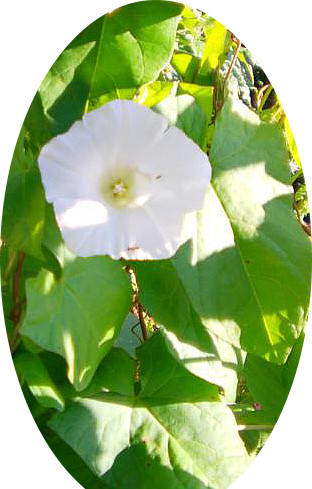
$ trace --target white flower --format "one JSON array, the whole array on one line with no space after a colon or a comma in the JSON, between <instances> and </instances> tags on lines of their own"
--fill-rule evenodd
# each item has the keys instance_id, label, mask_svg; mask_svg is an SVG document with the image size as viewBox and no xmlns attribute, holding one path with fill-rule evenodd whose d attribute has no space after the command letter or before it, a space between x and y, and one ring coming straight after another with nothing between
<instances>
[{"instance_id":1,"label":"white flower","mask_svg":"<svg viewBox=\"0 0 312 489\"><path fill-rule=\"evenodd\" d=\"M124 100L115 100L98 109L86 114L65 133L56 137L43 147L38 160L47 200L53 204L57 221L66 245L76 256L109 255L115 259L122 257L126 259L155 259L168 258L174 254L181 243L181 230L185 214L201 208L211 175L211 168L206 154L177 127L168 127L168 121L161 115L132 101Z\"/></svg>"}]
</instances>

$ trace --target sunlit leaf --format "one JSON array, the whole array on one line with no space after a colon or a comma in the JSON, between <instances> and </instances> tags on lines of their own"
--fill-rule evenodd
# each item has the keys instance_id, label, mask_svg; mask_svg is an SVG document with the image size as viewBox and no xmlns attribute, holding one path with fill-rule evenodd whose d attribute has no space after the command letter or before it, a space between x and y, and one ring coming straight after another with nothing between
<instances>
[{"instance_id":1,"label":"sunlit leaf","mask_svg":"<svg viewBox=\"0 0 312 489\"><path fill-rule=\"evenodd\" d=\"M214 172L213 184L225 210L234 233L236 249L239 255L247 282L241 291L249 289L250 298L245 307L251 304L254 312L252 320L248 320L247 308L245 312L246 325L242 333L242 344L247 350L276 363L284 363L303 326L309 302L311 275L311 246L294 215L287 154L282 133L278 127L272 124L261 122L257 115L250 110L233 95L226 103L217 120L215 135L210 154Z\"/></svg>"},{"instance_id":2,"label":"sunlit leaf","mask_svg":"<svg viewBox=\"0 0 312 489\"><path fill-rule=\"evenodd\" d=\"M27 336L44 348L59 354L65 358L68 365L68 377L77 390L81 390L87 386L100 362L112 346L118 334L129 309L131 297L127 275L122 269L119 263L112 260L107 257L93 257L89 258L78 258L66 263L63 276L57 281L52 273L43 270L35 279L29 279L26 285L27 299L27 308L26 315L20 333Z\"/></svg>"}]
</instances>

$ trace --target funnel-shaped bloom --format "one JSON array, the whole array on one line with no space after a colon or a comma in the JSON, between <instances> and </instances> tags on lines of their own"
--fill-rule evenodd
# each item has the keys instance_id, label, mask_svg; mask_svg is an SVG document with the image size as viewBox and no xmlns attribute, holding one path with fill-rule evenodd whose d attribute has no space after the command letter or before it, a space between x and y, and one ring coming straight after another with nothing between
<instances>
[{"instance_id":1,"label":"funnel-shaped bloom","mask_svg":"<svg viewBox=\"0 0 312 489\"><path fill-rule=\"evenodd\" d=\"M128 259L156 259L167 258L173 255L181 243L181 230L185 214L200 209L211 177L211 168L206 154L177 127L168 127L168 121L161 115L132 101L116 100L86 114L65 133L56 137L43 147L39 157L39 165L47 200L53 204L58 224L67 247L78 256L87 256L107 254L116 259L122 257Z\"/></svg>"}]
</instances>

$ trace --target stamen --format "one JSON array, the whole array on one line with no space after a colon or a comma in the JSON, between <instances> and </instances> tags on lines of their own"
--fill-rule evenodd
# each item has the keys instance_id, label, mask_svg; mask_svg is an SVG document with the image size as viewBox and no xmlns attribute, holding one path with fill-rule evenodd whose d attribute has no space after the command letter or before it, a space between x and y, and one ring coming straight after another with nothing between
<instances>
[{"instance_id":1,"label":"stamen","mask_svg":"<svg viewBox=\"0 0 312 489\"><path fill-rule=\"evenodd\" d=\"M116 197L121 197L126 195L128 191L128 186L121 180L119 180L113 184L112 188L113 196Z\"/></svg>"}]
</instances>

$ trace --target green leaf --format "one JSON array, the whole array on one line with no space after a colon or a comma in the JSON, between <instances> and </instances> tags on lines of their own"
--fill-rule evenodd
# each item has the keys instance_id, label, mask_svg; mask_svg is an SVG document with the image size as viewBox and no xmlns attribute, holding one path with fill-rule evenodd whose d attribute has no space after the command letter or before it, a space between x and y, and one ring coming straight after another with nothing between
<instances>
[{"instance_id":1,"label":"green leaf","mask_svg":"<svg viewBox=\"0 0 312 489\"><path fill-rule=\"evenodd\" d=\"M96 20L75 38L60 56L50 70L39 90L42 100L44 110L54 134L66 131L74 121L80 118L86 110L92 109L115 98L133 98L138 88L145 83L156 80L160 72L171 58L173 50L178 19L183 7L178 4L167 2L150 1L131 4L115 10Z\"/></svg>"},{"instance_id":2,"label":"green leaf","mask_svg":"<svg viewBox=\"0 0 312 489\"><path fill-rule=\"evenodd\" d=\"M134 384L135 370L134 359L129 356L123 349L114 347L109 352L100 364L92 380L87 388L83 393L84 396L90 396L97 393L110 391L111 392L119 393L128 397L134 396Z\"/></svg>"},{"instance_id":3,"label":"green leaf","mask_svg":"<svg viewBox=\"0 0 312 489\"><path fill-rule=\"evenodd\" d=\"M100 392L91 396L75 398L62 414L54 416L48 425L71 446L97 475L102 476L106 473L104 480L113 487L119 487L116 481L122 476L127 478L124 482L128 488L132 480L146 480L137 465L127 476L124 471L124 461L132 459L133 451L140 450L139 458L143 461L148 473L158 474L168 481L168 489L179 487L183 488L187 481L192 481L195 487L201 488L203 484L217 488L224 488L239 475L248 463L248 458L242 442L239 437L234 417L228 407L219 402L181 402L181 398L190 398L199 395L204 383L190 374L180 366L174 367L174 362L165 351L165 346L159 332L138 349L142 384L142 391L138 397ZM120 370L126 381L134 367L129 364ZM156 355L165 365L163 369L155 370L158 360ZM207 394L210 398L215 386L206 385ZM102 373L97 371L95 379L101 382ZM106 472L112 468L112 472Z\"/></svg>"},{"instance_id":4,"label":"green leaf","mask_svg":"<svg viewBox=\"0 0 312 489\"><path fill-rule=\"evenodd\" d=\"M56 274L56 278L59 278L59 273L62 269L67 261L72 261L74 257L72 253L67 249L64 242L59 228L56 219L53 207L51 204L46 203L45 212L45 222L42 239L42 250L47 262L50 266L48 269ZM55 259L54 261L51 255L52 253ZM54 262L56 260L58 264Z\"/></svg>"},{"instance_id":5,"label":"green leaf","mask_svg":"<svg viewBox=\"0 0 312 489\"><path fill-rule=\"evenodd\" d=\"M141 344L143 340L138 318L133 313L129 313L126 318L124 324L123 324L119 335L114 345L116 347L121 348L127 352L131 357L135 358L135 352L137 347Z\"/></svg>"},{"instance_id":6,"label":"green leaf","mask_svg":"<svg viewBox=\"0 0 312 489\"><path fill-rule=\"evenodd\" d=\"M10 168L9 175L12 175L29 170L33 165L34 159L32 156L31 152L26 152L25 148L25 144L26 132L24 125L23 125L19 134L17 142L14 151L12 159Z\"/></svg>"},{"instance_id":7,"label":"green leaf","mask_svg":"<svg viewBox=\"0 0 312 489\"><path fill-rule=\"evenodd\" d=\"M182 53L175 53L172 58L171 64L178 74L183 81L191 83L192 82L197 81L197 74L200 67L200 58L190 54Z\"/></svg>"},{"instance_id":8,"label":"green leaf","mask_svg":"<svg viewBox=\"0 0 312 489\"><path fill-rule=\"evenodd\" d=\"M281 412L287 397L283 381L283 366L268 362L255 355L248 354L246 360L244 372L247 380L247 386L253 397L254 401L260 403L265 412L267 412L276 422Z\"/></svg>"},{"instance_id":9,"label":"green leaf","mask_svg":"<svg viewBox=\"0 0 312 489\"><path fill-rule=\"evenodd\" d=\"M288 395L292 385L297 369L299 362L304 341L305 335L304 329L301 334L298 339L297 339L285 365L283 367L283 379L286 391Z\"/></svg>"},{"instance_id":10,"label":"green leaf","mask_svg":"<svg viewBox=\"0 0 312 489\"><path fill-rule=\"evenodd\" d=\"M103 480L95 475L71 447L66 443L51 430L44 425L40 430L45 440L54 454L62 464L72 477L74 477L81 486L87 489L110 489L110 487L105 484Z\"/></svg>"},{"instance_id":11,"label":"green leaf","mask_svg":"<svg viewBox=\"0 0 312 489\"><path fill-rule=\"evenodd\" d=\"M138 91L136 98L136 101L143 104L148 107L152 107L159 103L164 99L169 96L171 92L176 92L176 83L168 81L156 81L142 86Z\"/></svg>"},{"instance_id":12,"label":"green leaf","mask_svg":"<svg viewBox=\"0 0 312 489\"><path fill-rule=\"evenodd\" d=\"M157 78L161 70L170 60L173 50L177 24L182 9L182 5L171 3L151 1L147 3L138 3L127 5L108 14L104 17L101 32L101 38L91 88L91 96L98 96L104 89L109 90L119 88L127 88L138 87Z\"/></svg>"},{"instance_id":13,"label":"green leaf","mask_svg":"<svg viewBox=\"0 0 312 489\"><path fill-rule=\"evenodd\" d=\"M44 79L39 89L39 94L41 98L43 107L45 112L49 113L49 111L60 97L61 97L66 89L70 89L75 80L75 74L77 69L83 62L92 49L95 47L96 41L95 39L94 41L86 42L80 45L66 48L61 54L51 68Z\"/></svg>"},{"instance_id":14,"label":"green leaf","mask_svg":"<svg viewBox=\"0 0 312 489\"><path fill-rule=\"evenodd\" d=\"M201 66L204 67L204 70L214 70L218 67L219 58L223 53L226 45L227 33L227 29L221 24L214 19L210 18L210 22L205 29L205 35L206 41L204 50L203 55L201 61Z\"/></svg>"},{"instance_id":15,"label":"green leaf","mask_svg":"<svg viewBox=\"0 0 312 489\"><path fill-rule=\"evenodd\" d=\"M207 487L201 481L193 476L188 472L181 470L177 470L174 472L168 467L161 465L159 458L155 457L151 458L145 445L141 443L132 446L119 454L113 466L107 474L100 479L108 484L110 489L128 489L128 487L158 489L185 489L189 488L194 489L204 489Z\"/></svg>"},{"instance_id":16,"label":"green leaf","mask_svg":"<svg viewBox=\"0 0 312 489\"><path fill-rule=\"evenodd\" d=\"M13 158L13 163L12 170L8 179L4 203L1 233L3 240L12 248L22 251L42 260L41 245L41 240L44 226L45 206L45 197L39 172L36 166L29 169L18 171Z\"/></svg>"},{"instance_id":17,"label":"green leaf","mask_svg":"<svg viewBox=\"0 0 312 489\"><path fill-rule=\"evenodd\" d=\"M40 150L42 146L48 142L52 135L48 119L45 112L41 95L39 92L37 92L31 104L24 121L23 127L25 130L25 146L26 150L31 152L34 155L38 155ZM51 93L53 93L52 86L51 87Z\"/></svg>"},{"instance_id":18,"label":"green leaf","mask_svg":"<svg viewBox=\"0 0 312 489\"><path fill-rule=\"evenodd\" d=\"M245 324L242 328L242 346L248 351L261 356L265 359L277 363L285 362L293 344L302 329L309 303L311 276L311 249L309 241L296 220L292 207L293 201L291 193L287 153L283 136L281 130L273 124L261 122L258 116L244 105L233 93L228 99L217 119L214 138L210 153L213 169L213 185L224 208L234 233L235 243L245 275L245 280L240 283L241 293L249 297L244 309ZM235 296L231 295L227 299L238 307Z\"/></svg>"},{"instance_id":19,"label":"green leaf","mask_svg":"<svg viewBox=\"0 0 312 489\"><path fill-rule=\"evenodd\" d=\"M303 343L304 334L302 333L295 343L291 353L289 356L285 365L277 365L266 361L252 354L248 354L246 360L244 368L244 374L246 377L248 388L252 395L254 400L260 403L263 409L272 419L277 420L287 399L297 368Z\"/></svg>"},{"instance_id":20,"label":"green leaf","mask_svg":"<svg viewBox=\"0 0 312 489\"><path fill-rule=\"evenodd\" d=\"M152 108L157 112L166 117L170 125L174 125L181 129L182 131L196 143L203 148L205 147L207 130L208 126L206 116L201 107L194 97L187 94L176 95L172 92L168 97Z\"/></svg>"},{"instance_id":21,"label":"green leaf","mask_svg":"<svg viewBox=\"0 0 312 489\"><path fill-rule=\"evenodd\" d=\"M116 396L112 398L112 402L107 402L86 398L78 398L68 406L61 417L55 415L48 424L64 441L70 445L93 471L99 476L106 472L113 464L115 458L129 443L129 429L132 411L131 405L119 402L119 397L117 397L117 402L113 402Z\"/></svg>"},{"instance_id":22,"label":"green leaf","mask_svg":"<svg viewBox=\"0 0 312 489\"><path fill-rule=\"evenodd\" d=\"M248 463L248 458L243 444L238 435L235 420L228 407L218 402L168 404L164 405L144 405L136 406L133 401L102 394L102 399L78 398L61 414L54 416L49 424L52 429L71 446L97 475L102 476L112 467L118 469L119 459L113 466L115 458L125 450L143 443L146 447L151 464L158 460L162 466L172 470L177 479L182 478L182 471L217 489L228 487L244 469ZM176 487L172 482L168 489Z\"/></svg>"},{"instance_id":23,"label":"green leaf","mask_svg":"<svg viewBox=\"0 0 312 489\"><path fill-rule=\"evenodd\" d=\"M46 368L38 356L31 353L25 352L16 355L14 358L14 364L18 375L21 381L25 380L32 394L41 405L47 408L53 408L62 411L65 404L62 395L52 380Z\"/></svg>"},{"instance_id":24,"label":"green leaf","mask_svg":"<svg viewBox=\"0 0 312 489\"><path fill-rule=\"evenodd\" d=\"M133 267L137 275L141 300L157 322L162 326L171 354L192 373L224 388L226 398L231 402L235 402L237 381L237 367L242 361L242 353L240 349L240 327L246 322L244 305L248 299L241 289L241 283L244 279L244 271L234 245L233 235L227 218L212 188L210 188L203 211L189 216L189 221L186 226L187 231L195 238L180 248L173 259L159 262L133 262Z\"/></svg>"},{"instance_id":25,"label":"green leaf","mask_svg":"<svg viewBox=\"0 0 312 489\"><path fill-rule=\"evenodd\" d=\"M114 261L107 257L74 258L65 264L64 273L61 279L57 281L52 273L43 270L36 278L28 280L26 284L27 302L26 316L20 331L22 335L26 335L45 349L62 355L68 363L68 378L77 390L82 390L88 385L98 365L114 343L129 309L131 298L130 285L126 274L119 263Z\"/></svg>"},{"instance_id":26,"label":"green leaf","mask_svg":"<svg viewBox=\"0 0 312 489\"><path fill-rule=\"evenodd\" d=\"M159 400L175 402L192 402L208 400L217 400L219 397L217 387L189 373L187 369L179 364L170 354L160 332L155 334L141 346L137 350L137 356L140 363L140 373L141 385L140 398L148 397Z\"/></svg>"},{"instance_id":27,"label":"green leaf","mask_svg":"<svg viewBox=\"0 0 312 489\"><path fill-rule=\"evenodd\" d=\"M213 112L213 99L214 87L202 87L204 86L189 83L179 82L179 93L185 93L190 95L194 97L200 106L203 112L205 113L208 125L211 121Z\"/></svg>"}]
</instances>

